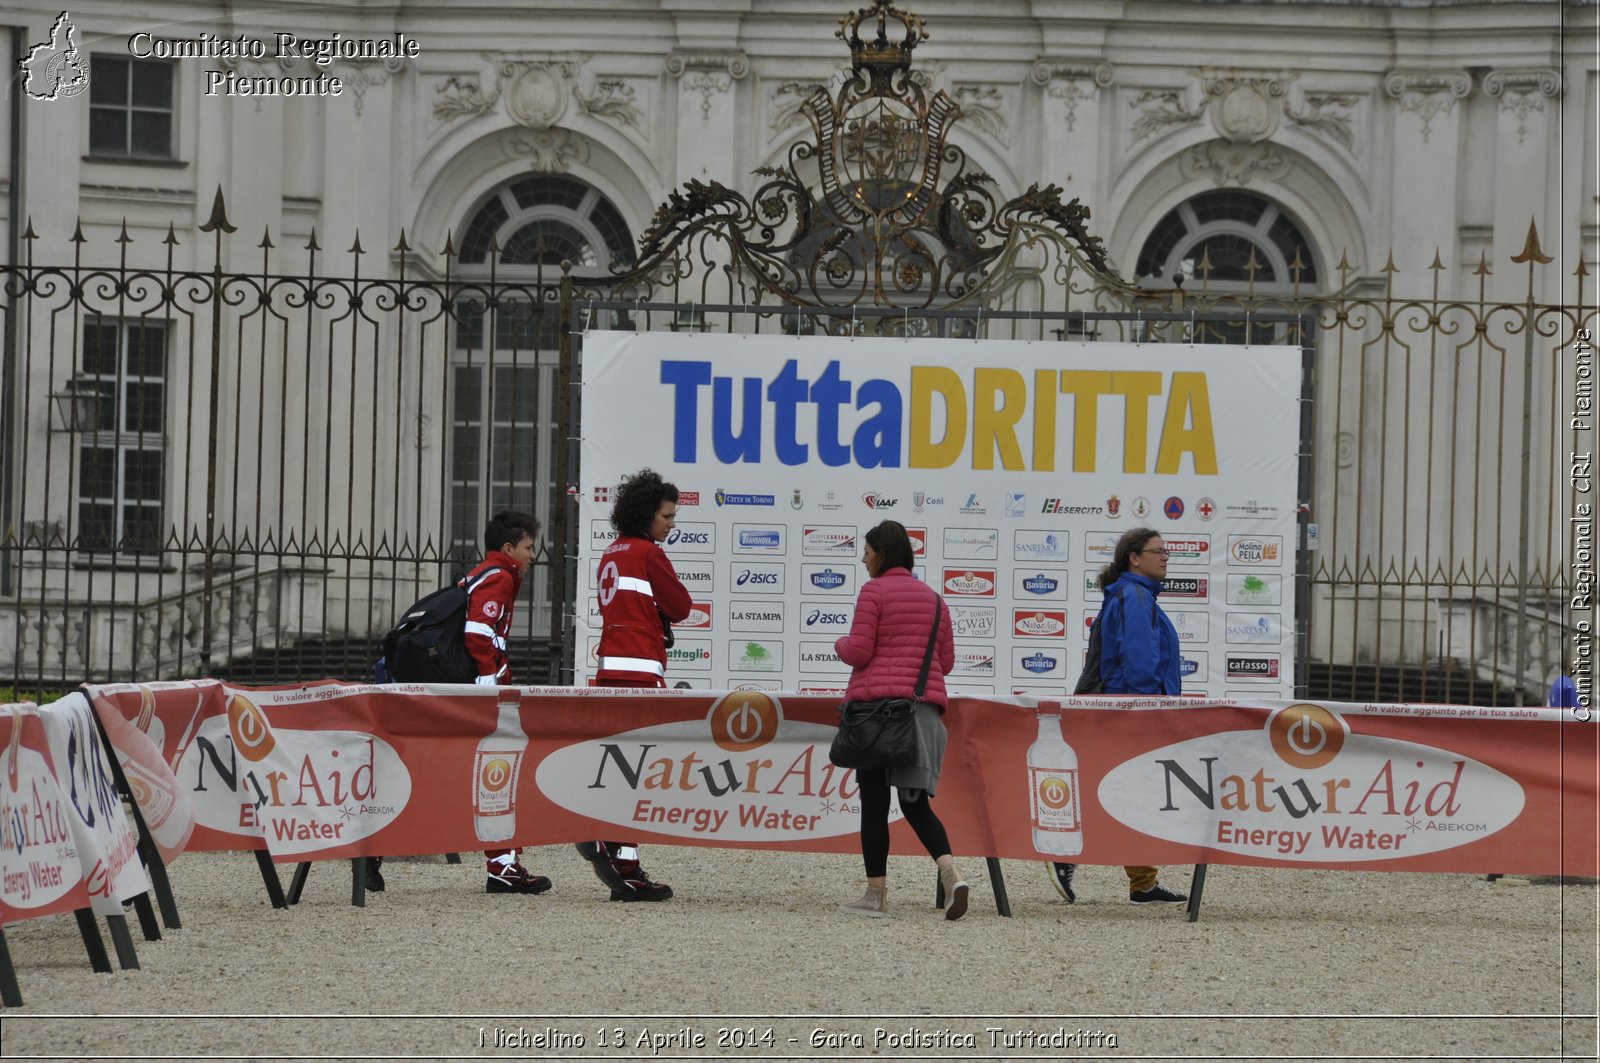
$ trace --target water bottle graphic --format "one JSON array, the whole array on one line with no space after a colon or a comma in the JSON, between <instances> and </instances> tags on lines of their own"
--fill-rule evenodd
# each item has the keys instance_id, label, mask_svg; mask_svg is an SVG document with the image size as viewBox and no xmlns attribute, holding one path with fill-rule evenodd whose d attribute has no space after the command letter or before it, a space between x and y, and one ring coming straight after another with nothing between
<instances>
[{"instance_id":1,"label":"water bottle graphic","mask_svg":"<svg viewBox=\"0 0 1600 1063\"><path fill-rule=\"evenodd\" d=\"M1033 844L1036 851L1047 856L1076 856L1083 852L1082 812L1079 797L1079 775L1077 754L1064 739L1061 724L1059 703L1046 702L1039 705L1037 737L1027 751L1027 763Z\"/></svg>"},{"instance_id":2,"label":"water bottle graphic","mask_svg":"<svg viewBox=\"0 0 1600 1063\"><path fill-rule=\"evenodd\" d=\"M515 832L516 795L520 765L528 745L528 738L522 727L520 715L520 696L517 688L501 688L498 695L496 728L478 743L473 762L473 807L476 833L479 840L485 842L502 842L511 839Z\"/></svg>"}]
</instances>

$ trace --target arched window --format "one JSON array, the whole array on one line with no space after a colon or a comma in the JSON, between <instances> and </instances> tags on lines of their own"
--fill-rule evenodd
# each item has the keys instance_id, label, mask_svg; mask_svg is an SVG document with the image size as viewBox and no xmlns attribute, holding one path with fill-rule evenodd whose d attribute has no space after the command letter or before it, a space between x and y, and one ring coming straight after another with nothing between
<instances>
[{"instance_id":1,"label":"arched window","mask_svg":"<svg viewBox=\"0 0 1600 1063\"><path fill-rule=\"evenodd\" d=\"M557 418L559 347L558 303L538 296L528 267L542 266L545 286L559 282L561 262L570 260L576 273L598 278L634 261L633 238L618 208L594 187L568 175L529 174L502 184L479 203L458 231L458 260L466 294L454 304L449 410L450 524L453 547L463 563L477 556L487 515L508 507L535 513L548 530L562 513L554 462L558 453ZM530 614L518 613L519 626L530 621L549 623ZM495 291L485 288L491 265L495 271Z\"/></svg>"},{"instance_id":2,"label":"arched window","mask_svg":"<svg viewBox=\"0 0 1600 1063\"><path fill-rule=\"evenodd\" d=\"M523 176L500 187L482 202L461 233L459 262L463 265L488 264L491 242L499 244L499 265L542 265L558 267L563 260L571 261L577 269L607 272L613 267L633 262L633 239L619 210L595 188L571 176L541 175Z\"/></svg>"},{"instance_id":3,"label":"arched window","mask_svg":"<svg viewBox=\"0 0 1600 1063\"><path fill-rule=\"evenodd\" d=\"M1212 290L1251 287L1257 292L1292 291L1297 285L1302 292L1316 285L1318 274L1315 255L1298 224L1274 202L1244 190L1230 189L1202 193L1175 207L1156 224L1140 253L1136 273L1141 280L1149 278L1164 286L1180 275L1184 282Z\"/></svg>"}]
</instances>

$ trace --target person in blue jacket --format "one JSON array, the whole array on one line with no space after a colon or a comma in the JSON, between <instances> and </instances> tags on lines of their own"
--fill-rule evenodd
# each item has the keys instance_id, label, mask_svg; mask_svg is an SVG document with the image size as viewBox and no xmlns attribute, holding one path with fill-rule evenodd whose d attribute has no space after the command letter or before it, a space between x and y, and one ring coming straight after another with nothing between
<instances>
[{"instance_id":1,"label":"person in blue jacket","mask_svg":"<svg viewBox=\"0 0 1600 1063\"><path fill-rule=\"evenodd\" d=\"M1099 617L1101 645L1100 672L1104 693L1176 696L1181 693L1179 640L1174 626L1157 603L1170 557L1160 533L1143 526L1123 534L1116 544L1112 563L1103 568L1096 579L1104 595ZM1187 895L1170 890L1158 881L1159 869L1151 866L1126 866L1132 903L1187 902ZM1069 902L1076 900L1072 885L1075 868L1074 864L1053 863L1054 884Z\"/></svg>"}]
</instances>

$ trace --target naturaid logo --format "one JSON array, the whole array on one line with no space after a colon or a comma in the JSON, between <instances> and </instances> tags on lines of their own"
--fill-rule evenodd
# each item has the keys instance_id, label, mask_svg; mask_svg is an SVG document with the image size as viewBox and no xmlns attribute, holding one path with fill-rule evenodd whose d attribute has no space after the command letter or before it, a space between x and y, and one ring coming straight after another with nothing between
<instances>
[{"instance_id":1,"label":"naturaid logo","mask_svg":"<svg viewBox=\"0 0 1600 1063\"><path fill-rule=\"evenodd\" d=\"M22 74L22 87L27 96L36 100L49 101L75 96L83 92L89 85L89 67L76 45L76 30L67 12L63 11L54 23L48 40L31 46L27 55L19 64Z\"/></svg>"}]
</instances>

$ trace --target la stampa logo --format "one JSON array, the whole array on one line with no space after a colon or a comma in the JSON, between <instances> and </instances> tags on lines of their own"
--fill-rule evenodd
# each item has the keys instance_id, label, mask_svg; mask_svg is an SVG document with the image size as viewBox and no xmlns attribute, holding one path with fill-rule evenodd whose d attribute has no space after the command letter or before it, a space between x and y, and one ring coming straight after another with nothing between
<instances>
[{"instance_id":1,"label":"la stampa logo","mask_svg":"<svg viewBox=\"0 0 1600 1063\"><path fill-rule=\"evenodd\" d=\"M75 96L83 92L89 85L89 67L76 45L76 30L67 11L63 11L52 26L49 39L30 48L26 57L20 61L23 90L31 99L49 101Z\"/></svg>"}]
</instances>

